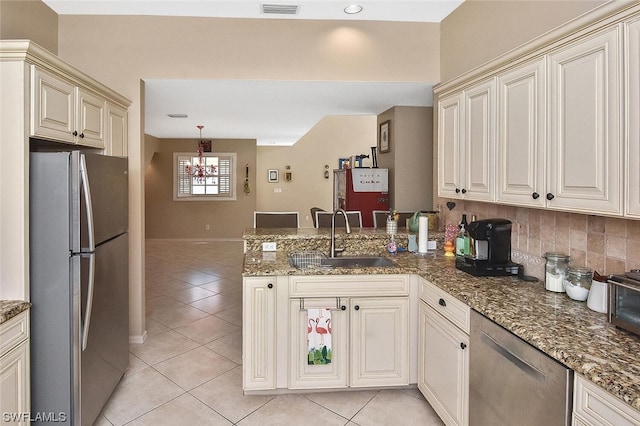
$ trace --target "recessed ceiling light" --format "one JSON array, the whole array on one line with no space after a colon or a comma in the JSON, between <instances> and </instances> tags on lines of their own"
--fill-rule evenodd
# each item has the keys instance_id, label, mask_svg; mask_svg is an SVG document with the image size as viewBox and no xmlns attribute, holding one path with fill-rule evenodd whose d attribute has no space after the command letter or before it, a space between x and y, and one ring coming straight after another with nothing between
<instances>
[{"instance_id":1,"label":"recessed ceiling light","mask_svg":"<svg viewBox=\"0 0 640 426\"><path fill-rule=\"evenodd\" d=\"M356 4L351 4L353 5L347 6L344 10L344 12L348 14L355 14L360 13L363 9L364 8L360 5Z\"/></svg>"},{"instance_id":2,"label":"recessed ceiling light","mask_svg":"<svg viewBox=\"0 0 640 426\"><path fill-rule=\"evenodd\" d=\"M166 114L171 118L187 118L188 116L187 114L179 113L169 113L171 114Z\"/></svg>"}]
</instances>

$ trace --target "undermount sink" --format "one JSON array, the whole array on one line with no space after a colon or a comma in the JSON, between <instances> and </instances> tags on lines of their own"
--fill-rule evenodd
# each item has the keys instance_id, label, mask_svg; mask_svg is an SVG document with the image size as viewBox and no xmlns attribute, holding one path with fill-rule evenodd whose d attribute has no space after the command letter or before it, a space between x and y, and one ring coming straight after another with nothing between
<instances>
[{"instance_id":1,"label":"undermount sink","mask_svg":"<svg viewBox=\"0 0 640 426\"><path fill-rule=\"evenodd\" d=\"M378 267L394 267L398 266L393 261L381 256L343 256L331 258L327 257L320 253L316 252L311 252L307 253L294 253L290 254L289 259L291 265L296 268L301 269L312 267L331 268L355 268Z\"/></svg>"}]
</instances>

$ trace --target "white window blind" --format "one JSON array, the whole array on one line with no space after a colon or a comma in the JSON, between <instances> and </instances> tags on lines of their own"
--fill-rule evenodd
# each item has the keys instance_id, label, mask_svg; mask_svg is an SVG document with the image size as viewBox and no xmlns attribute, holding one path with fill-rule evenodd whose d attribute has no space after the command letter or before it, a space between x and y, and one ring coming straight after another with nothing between
<instances>
[{"instance_id":1,"label":"white window blind","mask_svg":"<svg viewBox=\"0 0 640 426\"><path fill-rule=\"evenodd\" d=\"M199 157L193 153L174 153L174 200L182 201L223 200L235 200L235 184L236 178L235 173L236 153L203 153L202 164L208 172L205 176L199 177L188 174L185 167L190 163L194 168L201 163Z\"/></svg>"}]
</instances>

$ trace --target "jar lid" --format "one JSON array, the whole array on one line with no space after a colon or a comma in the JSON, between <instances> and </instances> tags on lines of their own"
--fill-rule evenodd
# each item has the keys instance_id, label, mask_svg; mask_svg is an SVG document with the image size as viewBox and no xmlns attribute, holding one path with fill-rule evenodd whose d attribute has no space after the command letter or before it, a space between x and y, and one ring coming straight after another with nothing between
<instances>
[{"instance_id":1,"label":"jar lid","mask_svg":"<svg viewBox=\"0 0 640 426\"><path fill-rule=\"evenodd\" d=\"M573 267L569 266L567 269L567 274L569 275L573 275L577 277L593 276L592 275L592 270L588 268L584 267Z\"/></svg>"},{"instance_id":2,"label":"jar lid","mask_svg":"<svg viewBox=\"0 0 640 426\"><path fill-rule=\"evenodd\" d=\"M563 259L567 259L567 261L570 257L570 256L563 253L555 252L546 252L543 256L544 258L549 259L558 260Z\"/></svg>"}]
</instances>

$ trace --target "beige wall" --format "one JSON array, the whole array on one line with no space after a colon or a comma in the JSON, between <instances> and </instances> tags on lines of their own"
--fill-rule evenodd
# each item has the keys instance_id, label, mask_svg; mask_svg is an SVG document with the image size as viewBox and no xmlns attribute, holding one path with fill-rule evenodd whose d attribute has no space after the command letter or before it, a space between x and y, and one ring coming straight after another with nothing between
<instances>
[{"instance_id":1,"label":"beige wall","mask_svg":"<svg viewBox=\"0 0 640 426\"><path fill-rule=\"evenodd\" d=\"M571 255L573 265L590 267L602 274L620 273L640 266L640 221L522 208L517 208L488 203L456 201L456 208L450 212L444 205L449 200L436 197L434 203L442 212L442 227L446 223L459 223L462 212L482 218L498 217L510 219L513 223L512 238L512 250L517 262L525 264L525 273L544 279L544 260L540 256L549 251L558 251ZM536 1L492 2L476 0L468 0L442 22L441 67L443 82L469 71L531 39L544 33L606 2L600 1L568 1L544 2Z\"/></svg>"},{"instance_id":2,"label":"beige wall","mask_svg":"<svg viewBox=\"0 0 640 426\"><path fill-rule=\"evenodd\" d=\"M433 107L416 107L396 106L379 115L377 121L378 126L386 120L390 120L390 149L388 153L378 153L378 167L389 168L389 178L390 208L400 211L432 210L433 203Z\"/></svg>"},{"instance_id":3,"label":"beige wall","mask_svg":"<svg viewBox=\"0 0 640 426\"><path fill-rule=\"evenodd\" d=\"M145 218L147 238L184 238L188 239L209 238L241 238L244 230L252 220L252 214L255 209L256 197L254 190L248 194L243 193L245 164L249 165L251 182L255 182L256 140L213 140L213 152L233 152L237 154L236 172L237 176L236 187L236 201L173 201L173 152L196 152L197 140L161 139L154 143L155 148L145 172L146 213ZM204 229L209 224L209 230Z\"/></svg>"},{"instance_id":4,"label":"beige wall","mask_svg":"<svg viewBox=\"0 0 640 426\"><path fill-rule=\"evenodd\" d=\"M479 66L502 54L515 48L546 32L555 28L607 2L605 0L561 1L531 1L523 0L501 1L467 0L443 21L441 27L441 69L441 81L447 81Z\"/></svg>"},{"instance_id":5,"label":"beige wall","mask_svg":"<svg viewBox=\"0 0 640 426\"><path fill-rule=\"evenodd\" d=\"M0 39L30 39L44 48L55 54L58 54L58 15L46 5L40 1L16 0L0 0Z\"/></svg>"},{"instance_id":6,"label":"beige wall","mask_svg":"<svg viewBox=\"0 0 640 426\"><path fill-rule=\"evenodd\" d=\"M372 146L376 144L376 116L330 116L323 119L305 135L293 147L258 147L257 178L255 184L257 196L257 210L270 211L298 211L300 216L300 227L313 227L310 211L310 207L319 207L328 210L332 210L333 190L333 169L338 168L338 159L360 154L370 154ZM277 183L269 183L267 179L268 169L279 169L281 180ZM289 182L285 181L286 166L290 166L293 179ZM329 166L329 179L324 179L325 165ZM282 192L274 192L278 189Z\"/></svg>"}]
</instances>

